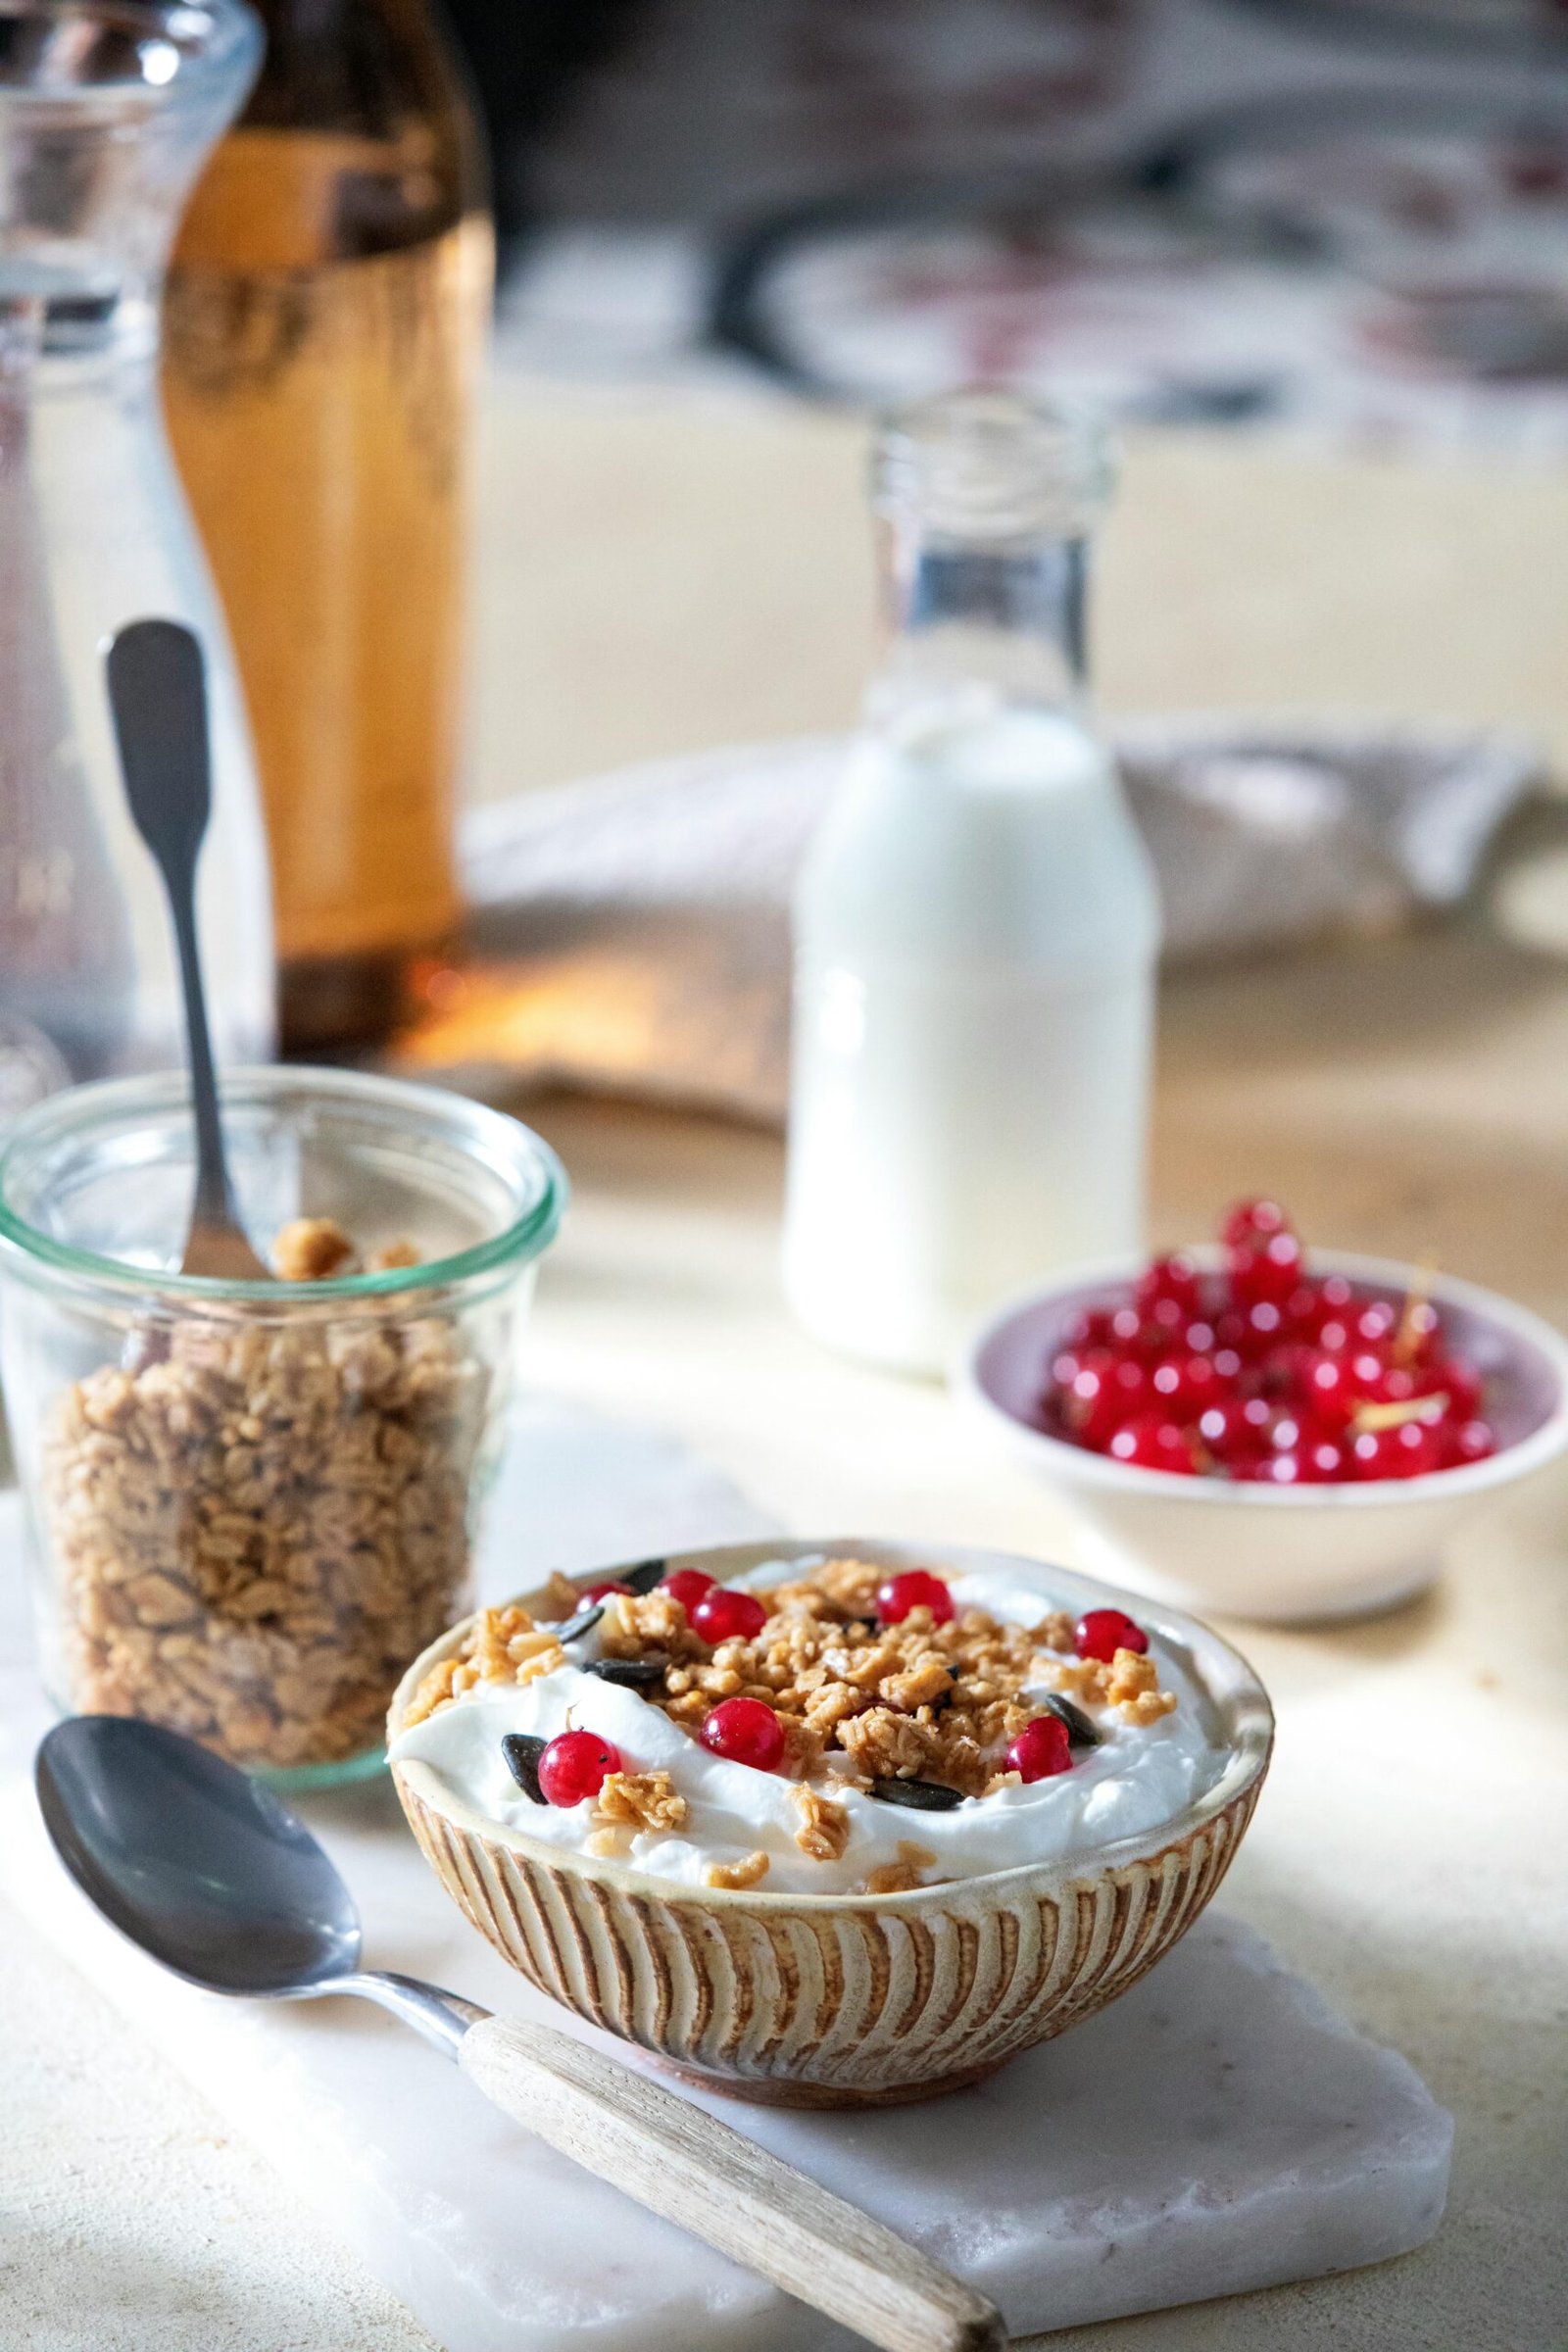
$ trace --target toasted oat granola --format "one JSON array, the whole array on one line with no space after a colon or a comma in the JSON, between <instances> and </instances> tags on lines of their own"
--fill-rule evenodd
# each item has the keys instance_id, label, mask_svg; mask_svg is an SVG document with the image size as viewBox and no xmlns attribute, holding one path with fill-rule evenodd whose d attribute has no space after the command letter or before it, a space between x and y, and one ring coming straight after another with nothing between
<instances>
[{"instance_id":1,"label":"toasted oat granola","mask_svg":"<svg viewBox=\"0 0 1568 2352\"><path fill-rule=\"evenodd\" d=\"M795 1844L811 1859L831 1862L841 1859L848 1842L850 1824L848 1812L842 1803L805 1787L797 1787L793 1798L801 1817L801 1826L795 1833Z\"/></svg>"},{"instance_id":2,"label":"toasted oat granola","mask_svg":"<svg viewBox=\"0 0 1568 2352\"><path fill-rule=\"evenodd\" d=\"M765 1852L759 1850L733 1864L711 1863L705 1872L705 1884L713 1889L743 1890L759 1885L768 1875L769 1859Z\"/></svg>"},{"instance_id":3,"label":"toasted oat granola","mask_svg":"<svg viewBox=\"0 0 1568 2352\"><path fill-rule=\"evenodd\" d=\"M925 1883L923 1873L935 1864L937 1857L931 1850L909 1840L900 1840L897 1861L873 1868L867 1875L864 1891L871 1894L897 1893L914 1890Z\"/></svg>"},{"instance_id":4,"label":"toasted oat granola","mask_svg":"<svg viewBox=\"0 0 1568 2352\"><path fill-rule=\"evenodd\" d=\"M596 1801L594 1820L605 1827L623 1826L638 1830L662 1832L681 1828L686 1822L689 1809L686 1798L676 1791L669 1773L660 1770L644 1773L613 1772L606 1776Z\"/></svg>"},{"instance_id":5,"label":"toasted oat granola","mask_svg":"<svg viewBox=\"0 0 1568 2352\"><path fill-rule=\"evenodd\" d=\"M244 1766L290 1767L339 1761L375 1745L398 1674L464 1606L468 1575L468 1487L486 1414L488 1379L449 1320L383 1313L354 1321L324 1318L283 1327L237 1313L149 1327L136 1335L124 1366L103 1365L55 1400L41 1446L42 1514L61 1589L65 1673L71 1702L83 1710L139 1715L193 1736ZM338 1230L309 1219L278 1237L278 1258L300 1276L336 1269Z\"/></svg>"}]
</instances>

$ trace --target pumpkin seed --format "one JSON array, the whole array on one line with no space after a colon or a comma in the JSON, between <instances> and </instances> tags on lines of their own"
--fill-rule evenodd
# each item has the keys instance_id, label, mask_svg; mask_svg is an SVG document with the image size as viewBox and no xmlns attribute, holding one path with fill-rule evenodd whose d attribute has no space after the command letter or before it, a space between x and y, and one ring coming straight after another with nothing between
<instances>
[{"instance_id":1,"label":"pumpkin seed","mask_svg":"<svg viewBox=\"0 0 1568 2352\"><path fill-rule=\"evenodd\" d=\"M1040 1703L1062 1722L1068 1732L1070 1745L1092 1747L1102 1744L1103 1736L1085 1712L1070 1699L1059 1693L1043 1694Z\"/></svg>"},{"instance_id":2,"label":"pumpkin seed","mask_svg":"<svg viewBox=\"0 0 1568 2352\"><path fill-rule=\"evenodd\" d=\"M964 1799L959 1791L947 1786L914 1778L875 1778L871 1785L871 1792L877 1799L912 1809L931 1811L944 1811L956 1808Z\"/></svg>"},{"instance_id":3,"label":"pumpkin seed","mask_svg":"<svg viewBox=\"0 0 1568 2352\"><path fill-rule=\"evenodd\" d=\"M573 1616L552 1629L557 1640L564 1644L581 1638L594 1629L603 1617L605 1611L604 1602L595 1602L580 1610Z\"/></svg>"},{"instance_id":4,"label":"pumpkin seed","mask_svg":"<svg viewBox=\"0 0 1568 2352\"><path fill-rule=\"evenodd\" d=\"M666 1656L660 1655L633 1659L603 1658L589 1662L584 1671L613 1686L638 1690L653 1689L661 1683L670 1662Z\"/></svg>"},{"instance_id":5,"label":"pumpkin seed","mask_svg":"<svg viewBox=\"0 0 1568 2352\"><path fill-rule=\"evenodd\" d=\"M541 1737L514 1733L504 1736L501 1743L503 1755L514 1778L525 1795L536 1804L543 1805L548 1803L539 1785L538 1764L548 1742Z\"/></svg>"},{"instance_id":6,"label":"pumpkin seed","mask_svg":"<svg viewBox=\"0 0 1568 2352\"><path fill-rule=\"evenodd\" d=\"M668 1559L661 1557L649 1560L617 1572L618 1581L626 1585L634 1594L642 1595L651 1592L662 1581L668 1566Z\"/></svg>"}]
</instances>

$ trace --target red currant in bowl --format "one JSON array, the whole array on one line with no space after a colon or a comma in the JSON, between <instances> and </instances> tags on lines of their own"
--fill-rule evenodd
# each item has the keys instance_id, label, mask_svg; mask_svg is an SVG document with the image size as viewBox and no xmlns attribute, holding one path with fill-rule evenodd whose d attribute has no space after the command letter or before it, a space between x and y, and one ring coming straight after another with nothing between
<instances>
[{"instance_id":1,"label":"red currant in bowl","mask_svg":"<svg viewBox=\"0 0 1568 2352\"><path fill-rule=\"evenodd\" d=\"M765 1773L775 1770L784 1755L785 1732L777 1712L763 1701L740 1695L720 1702L704 1718L699 1735L702 1744L716 1756Z\"/></svg>"},{"instance_id":2,"label":"red currant in bowl","mask_svg":"<svg viewBox=\"0 0 1568 2352\"><path fill-rule=\"evenodd\" d=\"M947 1624L955 1616L955 1605L950 1588L945 1579L925 1571L910 1570L892 1576L879 1586L876 1596L878 1618L883 1625L903 1623L916 1607L928 1610L934 1624Z\"/></svg>"},{"instance_id":3,"label":"red currant in bowl","mask_svg":"<svg viewBox=\"0 0 1568 2352\"><path fill-rule=\"evenodd\" d=\"M1081 1272L1001 1310L970 1345L959 1379L964 1401L1079 1521L1094 1555L1117 1584L1194 1608L1281 1620L1354 1614L1391 1603L1432 1580L1451 1535L1508 1486L1568 1449L1568 1341L1525 1308L1447 1274L1313 1248L1276 1203L1250 1201L1233 1214L1218 1242L1189 1250L1202 1312L1152 1354L1147 1336L1169 1278L1166 1260ZM1058 1336L1070 1328L1094 1335L1094 1353L1074 1362L1071 1391L1051 1383ZM1119 1335L1123 1307L1137 1306L1137 1339Z\"/></svg>"},{"instance_id":4,"label":"red currant in bowl","mask_svg":"<svg viewBox=\"0 0 1568 2352\"><path fill-rule=\"evenodd\" d=\"M1071 1770L1070 1738L1066 1724L1054 1715L1045 1715L1034 1719L1014 1738L1005 1750L1005 1769L1018 1773L1021 1781L1027 1786Z\"/></svg>"},{"instance_id":5,"label":"red currant in bowl","mask_svg":"<svg viewBox=\"0 0 1568 2352\"><path fill-rule=\"evenodd\" d=\"M754 1640L766 1622L766 1609L755 1595L737 1588L715 1587L701 1597L690 1613L691 1627L702 1640L714 1646L731 1639Z\"/></svg>"},{"instance_id":6,"label":"red currant in bowl","mask_svg":"<svg viewBox=\"0 0 1568 2352\"><path fill-rule=\"evenodd\" d=\"M620 1755L613 1744L585 1730L572 1729L559 1735L549 1741L538 1758L537 1775L540 1790L549 1804L566 1809L586 1799L597 1796L607 1776L621 1769Z\"/></svg>"},{"instance_id":7,"label":"red currant in bowl","mask_svg":"<svg viewBox=\"0 0 1568 2352\"><path fill-rule=\"evenodd\" d=\"M688 1568L670 1572L663 1579L659 1589L681 1604L689 1619L697 1607L715 1587L715 1580L705 1572Z\"/></svg>"}]
</instances>

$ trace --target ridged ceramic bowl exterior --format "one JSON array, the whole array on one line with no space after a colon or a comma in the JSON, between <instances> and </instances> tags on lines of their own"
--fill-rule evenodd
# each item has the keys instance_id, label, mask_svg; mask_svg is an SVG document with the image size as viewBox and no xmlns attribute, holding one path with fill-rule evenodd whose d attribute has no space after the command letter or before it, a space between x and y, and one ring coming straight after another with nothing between
<instances>
[{"instance_id":1,"label":"ridged ceramic bowl exterior","mask_svg":"<svg viewBox=\"0 0 1568 2352\"><path fill-rule=\"evenodd\" d=\"M566 1853L473 1814L452 1798L426 1764L393 1767L402 1803L426 1858L472 1924L534 1984L584 2018L721 2090L777 2103L833 2106L910 2100L969 2082L1105 2006L1173 1946L1215 1891L1250 1821L1266 1769L1273 1725L1265 1693L1240 1656L1190 1619L1146 1608L1142 1619L1182 1656L1215 1714L1215 1738L1231 1751L1215 1787L1165 1827L1068 1860L1019 1867L895 1895L797 1895L689 1888L614 1863ZM670 1564L701 1566L723 1581L768 1559L855 1555L897 1566L1039 1568L982 1553L834 1539L831 1543L756 1544L688 1555ZM393 1703L388 1736L395 1736L416 1681L464 1638L461 1625L416 1662ZM1117 1599L1110 1589L1051 1570L1049 1593L1080 1608Z\"/></svg>"}]
</instances>

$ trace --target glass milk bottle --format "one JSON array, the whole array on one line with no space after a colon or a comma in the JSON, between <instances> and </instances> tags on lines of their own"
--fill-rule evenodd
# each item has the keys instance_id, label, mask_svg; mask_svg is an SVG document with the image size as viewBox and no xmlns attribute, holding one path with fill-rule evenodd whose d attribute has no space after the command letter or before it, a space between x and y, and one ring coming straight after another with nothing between
<instances>
[{"instance_id":1,"label":"glass milk bottle","mask_svg":"<svg viewBox=\"0 0 1568 2352\"><path fill-rule=\"evenodd\" d=\"M804 868L795 904L796 984L784 1269L790 1304L814 1336L855 1355L915 1373L941 1370L966 1326L1003 1298L1077 1262L1136 1251L1144 1241L1146 1150L1158 906L1152 872L1108 758L1084 712L1084 620L1088 537L1107 499L1112 469L1102 433L1086 418L1011 395L972 391L904 410L882 428L872 472L891 642L868 695L864 728Z\"/></svg>"}]
</instances>

